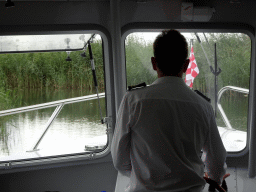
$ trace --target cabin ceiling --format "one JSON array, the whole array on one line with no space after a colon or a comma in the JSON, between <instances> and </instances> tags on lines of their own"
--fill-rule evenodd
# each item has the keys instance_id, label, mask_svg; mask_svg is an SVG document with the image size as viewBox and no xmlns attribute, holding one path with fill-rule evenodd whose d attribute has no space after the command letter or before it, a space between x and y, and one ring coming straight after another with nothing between
<instances>
[{"instance_id":1,"label":"cabin ceiling","mask_svg":"<svg viewBox=\"0 0 256 192\"><path fill-rule=\"evenodd\" d=\"M33 0L12 0L16 7L9 9L5 8L5 0L0 0L0 25L44 25L67 24L83 24L92 23L101 25L109 29L111 24L110 3L111 0L41 0L37 1ZM256 16L255 12L256 8L256 0L168 0L119 0L120 2L121 27L122 27L130 23L143 22L181 22L181 8L182 2L192 2L194 7L206 6L215 8L215 12L209 22L217 23L221 22L222 23L242 23L250 25L256 28Z\"/></svg>"},{"instance_id":2,"label":"cabin ceiling","mask_svg":"<svg viewBox=\"0 0 256 192\"><path fill-rule=\"evenodd\" d=\"M198 5L204 6L209 5L213 3L218 1L222 2L226 2L225 1L232 4L237 3L243 3L249 0L177 0L180 2L191 2L195 4L193 5L200 6ZM94 2L99 2L103 1L105 2L109 2L112 0L10 0L14 2L18 1L23 2L29 1L32 2L36 2L49 1L47 2L60 1L66 2L73 1L89 2L93 1ZM155 1L157 0L116 0L122 2L130 2L145 3ZM166 1L164 2L173 1L178 1L176 0L158 0L159 1ZM0 2L3 1L7 1L5 0L0 0Z\"/></svg>"}]
</instances>

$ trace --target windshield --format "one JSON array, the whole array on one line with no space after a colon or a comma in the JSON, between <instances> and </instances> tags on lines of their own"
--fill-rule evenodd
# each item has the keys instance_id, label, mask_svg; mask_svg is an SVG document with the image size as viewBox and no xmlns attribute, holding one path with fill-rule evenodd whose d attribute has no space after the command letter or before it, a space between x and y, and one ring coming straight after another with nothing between
<instances>
[{"instance_id":1,"label":"windshield","mask_svg":"<svg viewBox=\"0 0 256 192\"><path fill-rule=\"evenodd\" d=\"M220 134L227 151L240 151L244 149L246 145L247 133L248 99L250 75L251 47L251 40L249 36L243 33L181 33L186 39L188 44L188 57L191 61L187 71L183 75L183 79L191 90L198 90L211 100L212 107L215 111L215 115ZM153 50L153 42L160 32L135 32L128 35L125 40L126 64L127 86L136 85L144 82L148 85L152 84L157 78L157 73L153 69L150 57L154 57ZM221 97L220 102L217 99L221 89L228 89ZM219 102L223 109L224 113L217 104ZM235 89L230 89L227 86L235 87ZM169 63L170 67L176 63ZM216 45L216 55L215 52L215 43ZM227 118L222 115L225 113ZM170 52L170 57L172 56Z\"/></svg>"}]
</instances>

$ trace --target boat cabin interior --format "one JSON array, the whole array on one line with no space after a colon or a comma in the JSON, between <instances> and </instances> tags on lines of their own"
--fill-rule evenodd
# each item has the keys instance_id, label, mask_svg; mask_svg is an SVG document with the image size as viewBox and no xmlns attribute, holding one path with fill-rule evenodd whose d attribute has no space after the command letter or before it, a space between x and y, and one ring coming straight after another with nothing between
<instances>
[{"instance_id":1,"label":"boat cabin interior","mask_svg":"<svg viewBox=\"0 0 256 192\"><path fill-rule=\"evenodd\" d=\"M118 173L113 164L110 150L118 111L121 101L129 86L145 83L149 86L156 78L150 59L153 55L152 47L155 38L162 30L175 29L183 34L189 45L189 53L193 50L199 72L193 83L193 88L198 90L210 100L215 113L219 132L227 153L226 163L229 176L226 181L229 192L252 192L256 190L256 62L256 13L256 1L250 0L85 0L0 0L0 192L124 192L124 188L129 182L126 178L118 177ZM203 192L207 192L210 186L206 184Z\"/></svg>"}]
</instances>

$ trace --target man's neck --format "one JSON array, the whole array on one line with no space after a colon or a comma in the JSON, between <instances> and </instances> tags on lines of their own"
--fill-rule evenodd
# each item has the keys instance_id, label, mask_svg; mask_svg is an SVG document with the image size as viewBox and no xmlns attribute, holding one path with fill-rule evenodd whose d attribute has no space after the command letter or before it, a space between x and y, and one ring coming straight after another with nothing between
<instances>
[{"instance_id":1,"label":"man's neck","mask_svg":"<svg viewBox=\"0 0 256 192\"><path fill-rule=\"evenodd\" d=\"M161 73L159 74L158 72L158 78L169 76L180 77L181 79L183 75L182 74L174 75L165 75Z\"/></svg>"},{"instance_id":2,"label":"man's neck","mask_svg":"<svg viewBox=\"0 0 256 192\"><path fill-rule=\"evenodd\" d=\"M158 79L159 78L167 76L174 76L182 78L183 74L183 72L181 72L176 75L167 75L163 74L161 70L160 70L157 66L156 71L158 75Z\"/></svg>"}]
</instances>

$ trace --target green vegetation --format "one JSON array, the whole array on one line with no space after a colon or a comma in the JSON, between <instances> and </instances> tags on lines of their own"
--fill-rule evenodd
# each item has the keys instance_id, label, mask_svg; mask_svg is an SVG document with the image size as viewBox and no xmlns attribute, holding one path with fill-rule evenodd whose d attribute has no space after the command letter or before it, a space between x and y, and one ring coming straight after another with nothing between
<instances>
[{"instance_id":1,"label":"green vegetation","mask_svg":"<svg viewBox=\"0 0 256 192\"><path fill-rule=\"evenodd\" d=\"M207 42L203 41L202 43L209 58L212 66L214 69L214 57L213 53L214 49L214 43L217 43L217 56L218 66L222 71L218 77L218 88L220 88L228 85L240 87L249 89L250 68L251 52L251 41L249 37L245 34L241 34L219 33L221 34L208 33L207 36L211 49L208 46ZM196 61L200 71L199 75L195 79L193 88L198 89L205 93L209 92L209 88L214 85L210 86L210 82L214 82L214 75L210 71L210 69L206 59L200 45L198 41L194 41L194 49ZM196 39L196 37L193 38Z\"/></svg>"},{"instance_id":2,"label":"green vegetation","mask_svg":"<svg viewBox=\"0 0 256 192\"><path fill-rule=\"evenodd\" d=\"M203 41L202 43L208 56L212 66L214 69L214 57L213 53L214 49L214 43L217 43L217 62L218 66L221 70L221 72L218 76L218 92L222 87L229 86L234 86L249 89L250 70L251 50L251 41L249 37L244 34L239 34L221 33L219 34L209 33L205 36L207 36L211 49L208 46L207 42ZM232 126L239 129L243 131L247 131L248 98L247 95L232 91L226 91L221 100L221 104ZM208 64L201 47L198 41L194 41L194 49L196 61L200 71L199 75L195 78L194 82L193 89L198 89L212 99L212 105L214 102L214 76L211 72ZM216 120L219 126L225 126L222 120L221 116L218 111ZM205 39L201 37L201 40Z\"/></svg>"},{"instance_id":3,"label":"green vegetation","mask_svg":"<svg viewBox=\"0 0 256 192\"><path fill-rule=\"evenodd\" d=\"M125 42L126 62L127 86L128 85L135 85L144 82L146 82L147 85L152 83L153 81L157 79L157 75L155 71L152 69L151 58L153 54L152 44L148 44L144 41L131 34L127 38Z\"/></svg>"},{"instance_id":4,"label":"green vegetation","mask_svg":"<svg viewBox=\"0 0 256 192\"><path fill-rule=\"evenodd\" d=\"M80 57L81 51L71 52L70 56L71 62L66 61L67 56L67 52L35 53L9 54L0 54L0 110L2 110L38 103L49 102L50 95L57 94L53 90L61 91L64 90L81 90L81 94L75 96L85 95L84 91L94 91L93 79L91 69L88 50L87 51L87 58ZM218 65L222 71L218 77L218 90L224 86L231 85L249 89L251 46L251 40L247 35L241 34L206 34L211 47L211 51L202 37L202 43L211 62L211 65L214 66L213 48L216 41L217 47ZM150 84L157 79L156 72L152 69L151 58L153 55L152 42L148 43L132 34L127 37L125 42L126 60L127 85L134 85L143 82ZM214 83L214 76L211 72L209 66L199 43L194 40L194 49L196 61L200 71L199 75L195 79L193 89L197 89L211 98L213 97ZM231 107L233 111L243 111L243 125L238 125L241 129L246 130L247 114L247 109L244 105L248 106L248 100L245 95L227 92L222 101L224 110ZM100 92L104 92L104 71L103 64L102 45L101 41L97 41L91 45L95 61L97 78ZM0 126L0 139L4 144L7 140L8 134L4 127L7 120L9 121L12 117L1 117ZM35 103L26 103L26 97L20 93L24 92L31 96L32 91L40 89L40 95L34 95L41 99ZM246 102L237 102L238 107L229 102L235 102L242 98L246 99ZM62 97L68 97L62 95L57 99L66 99ZM234 121L240 118L235 115ZM70 105L68 111L70 111L73 105ZM85 105L79 105L82 109ZM97 114L99 109L95 109ZM75 115L80 116L77 112ZM231 118L230 114L226 115ZM218 118L217 121L222 121Z\"/></svg>"},{"instance_id":5,"label":"green vegetation","mask_svg":"<svg viewBox=\"0 0 256 192\"><path fill-rule=\"evenodd\" d=\"M82 51L71 52L70 57L73 61L66 61L67 53L63 52L39 53L8 54L4 54L0 55L0 87L7 89L35 89L39 88L41 89L45 88L50 89L84 89L91 90L93 86L93 80L91 72L91 65L88 50L87 51L87 57L85 58L81 57L80 54ZM98 79L98 84L100 91L104 90L104 76L102 50L102 45L100 40L92 44L92 48L95 62L96 72Z\"/></svg>"},{"instance_id":6,"label":"green vegetation","mask_svg":"<svg viewBox=\"0 0 256 192\"><path fill-rule=\"evenodd\" d=\"M6 91L6 92L2 90L0 90L0 110L2 110L6 109L7 106L10 106L11 101L9 97L9 94L10 90ZM6 118L2 119L1 118L0 125L0 140L4 142L2 143L6 143L6 142L8 135L6 129L4 127L6 126L4 126Z\"/></svg>"},{"instance_id":7,"label":"green vegetation","mask_svg":"<svg viewBox=\"0 0 256 192\"><path fill-rule=\"evenodd\" d=\"M218 77L218 91L222 87L230 85L249 89L250 68L251 50L251 40L246 34L214 33L207 33L206 35L210 45L210 49L203 36L200 37L204 48L213 68L214 68L214 43L217 43L217 58L218 66L222 71ZM144 82L150 84L157 79L156 73L152 68L151 60L150 59L153 55L152 42L147 43L133 34L130 34L126 40L126 59L127 81L127 85L135 85ZM240 130L247 131L247 125L248 98L247 95L235 92L226 92L223 96L221 102L222 106L232 125ZM195 57L200 73L194 80L193 89L198 90L212 99L212 103L214 107L214 76L210 69L203 51L195 36L194 37L194 51ZM225 126L220 115L218 113L217 118L218 125ZM190 51L191 47L189 47L189 55ZM185 73L183 77L185 80ZM189 44L189 39L187 39L187 40Z\"/></svg>"},{"instance_id":8,"label":"green vegetation","mask_svg":"<svg viewBox=\"0 0 256 192\"><path fill-rule=\"evenodd\" d=\"M86 58L81 57L80 54L84 51L71 52L70 57L73 61L66 61L67 56L67 52L36 53L6 54L0 54L0 111L18 107L30 105L39 103L28 103L24 97L24 92L31 97L33 90L39 90L40 95L37 95L40 103L49 102L49 96L47 99L47 93L55 94L60 90L70 90L71 94L73 89L77 89L81 90L81 95L75 95L78 96L84 95L84 90L89 91L91 95L94 90L94 86L88 49L86 53ZM98 83L99 91L104 93L104 71L103 66L102 45L101 41L96 41L92 46ZM0 118L0 142L4 147L0 148L9 154L7 143L10 130L6 129L6 123L12 124L18 116L16 114L11 116L5 116ZM64 108L68 108L68 112L60 115L61 116L69 114L73 105L69 105ZM88 105L88 102L81 105L78 105L79 109L84 107ZM65 99L69 97L63 96L57 99ZM30 112L29 115L32 119L34 113ZM98 108L94 108L95 113L98 112ZM91 117L90 116L89 120L96 119ZM78 110L73 110L73 112L80 111ZM87 113L85 113L80 115L81 116Z\"/></svg>"},{"instance_id":9,"label":"green vegetation","mask_svg":"<svg viewBox=\"0 0 256 192\"><path fill-rule=\"evenodd\" d=\"M0 111L9 109L14 107L20 99L16 98L18 97L17 94L15 94L15 90L11 90L9 89L5 90L2 88L0 88ZM8 122L11 124L16 118L13 116L2 116L0 120L0 140L5 147L1 148L4 152L8 152L7 142L9 137L8 129L7 131L6 127L6 122ZM13 97L12 94L16 96Z\"/></svg>"},{"instance_id":10,"label":"green vegetation","mask_svg":"<svg viewBox=\"0 0 256 192\"><path fill-rule=\"evenodd\" d=\"M66 61L67 53L63 52L41 53L11 54L4 54L0 55L0 88L9 89L35 89L39 88L56 89L80 89L93 90L93 80L91 72L91 64L88 56L84 58L80 56L81 51L75 52L71 52L70 56L72 60L71 62ZM251 46L251 42L248 36L243 34L218 34L208 33L207 36L211 47L211 51L206 42L202 41L204 47L213 67L214 67L213 47L215 42L217 42L217 47L218 65L222 71L218 77L218 84L219 88L227 85L231 85L245 88L249 88L250 66ZM151 59L153 55L152 43L148 43L131 34L127 38L125 43L126 61L127 84L131 85L143 82L150 84L157 78L156 73L152 68ZM200 72L195 79L193 88L197 89L206 94L213 88L214 76L211 72L208 64L200 45L198 41L194 41L194 46L195 56ZM94 56L99 87L101 91L104 90L104 76L102 50L102 46L101 41L96 41L92 46Z\"/></svg>"},{"instance_id":11,"label":"green vegetation","mask_svg":"<svg viewBox=\"0 0 256 192\"><path fill-rule=\"evenodd\" d=\"M222 71L218 77L218 88L229 85L245 88L249 88L250 67L251 51L251 40L246 34L237 34L223 33L219 34L211 33L206 33L211 49L209 47L206 41L201 37L202 43L213 68L214 68L214 57L213 53L214 49L214 43L217 43L217 50L218 66ZM141 39L132 34L126 38L126 58L127 80L127 84L130 85L137 84L143 82L150 84L157 78L156 73L152 68L151 60L150 59L153 55L152 43L147 43ZM194 43L194 52L197 64L199 68L200 72L194 81L193 89L197 89L206 94L208 94L213 87L214 80L214 76L211 72L205 56L201 47L197 40ZM189 48L189 54L190 52L190 46Z\"/></svg>"}]
</instances>

